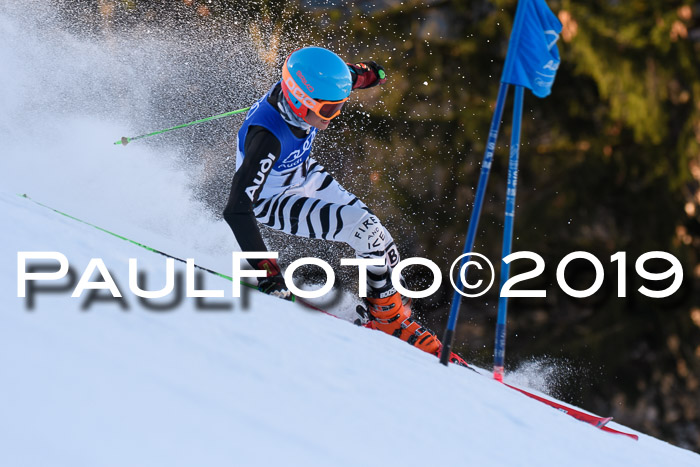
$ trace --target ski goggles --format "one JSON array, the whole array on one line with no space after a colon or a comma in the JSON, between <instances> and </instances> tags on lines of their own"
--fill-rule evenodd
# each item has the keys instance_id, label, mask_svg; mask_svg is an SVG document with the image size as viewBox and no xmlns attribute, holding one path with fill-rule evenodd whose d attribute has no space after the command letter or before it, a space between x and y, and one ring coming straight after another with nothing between
<instances>
[{"instance_id":1,"label":"ski goggles","mask_svg":"<svg viewBox=\"0 0 700 467\"><path fill-rule=\"evenodd\" d=\"M344 104L349 98L349 96L339 101L331 101L311 98L295 81L285 64L282 73L282 83L287 89L290 94L303 104L306 109L310 110L320 118L326 120L333 119L339 115ZM306 85L312 91L313 87ZM307 114L302 111L302 117ZM303 77L300 78L305 81Z\"/></svg>"}]
</instances>

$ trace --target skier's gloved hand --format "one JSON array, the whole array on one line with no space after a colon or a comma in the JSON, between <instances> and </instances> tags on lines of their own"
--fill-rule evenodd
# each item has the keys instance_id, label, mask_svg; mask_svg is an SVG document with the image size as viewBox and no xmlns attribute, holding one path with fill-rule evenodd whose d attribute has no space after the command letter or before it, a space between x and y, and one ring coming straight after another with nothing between
<instances>
[{"instance_id":1,"label":"skier's gloved hand","mask_svg":"<svg viewBox=\"0 0 700 467\"><path fill-rule=\"evenodd\" d=\"M282 274L274 276L268 277L261 279L258 283L258 289L263 293L288 300L292 300L292 294L286 285Z\"/></svg>"},{"instance_id":2,"label":"skier's gloved hand","mask_svg":"<svg viewBox=\"0 0 700 467\"><path fill-rule=\"evenodd\" d=\"M267 272L267 276L259 280L258 285L258 289L262 292L266 294L289 300L292 300L292 293L287 287L276 259L265 259L260 261L256 265L256 269L260 270L264 270Z\"/></svg>"},{"instance_id":3,"label":"skier's gloved hand","mask_svg":"<svg viewBox=\"0 0 700 467\"><path fill-rule=\"evenodd\" d=\"M353 84L351 89L364 89L372 87L378 84L384 84L387 80L384 68L373 61L367 61L354 64L347 64L351 72Z\"/></svg>"}]
</instances>

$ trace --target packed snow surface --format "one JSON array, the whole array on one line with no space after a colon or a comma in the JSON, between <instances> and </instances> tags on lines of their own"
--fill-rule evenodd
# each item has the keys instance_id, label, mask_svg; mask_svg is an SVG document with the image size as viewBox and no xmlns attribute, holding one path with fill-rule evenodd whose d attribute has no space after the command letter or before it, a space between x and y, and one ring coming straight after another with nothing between
<instances>
[{"instance_id":1,"label":"packed snow surface","mask_svg":"<svg viewBox=\"0 0 700 467\"><path fill-rule=\"evenodd\" d=\"M637 466L700 465L700 456L642 434L637 442L622 436L605 433L505 387L488 378L457 366L443 367L436 359L389 336L252 291L246 303L232 296L230 281L208 274L200 288L225 291L226 300L208 299L208 305L228 303L231 309L215 311L198 308L193 297L168 311L154 311L143 307L128 287L128 258L136 258L149 283L148 289L160 289L165 283L165 258L6 192L0 196L4 228L0 230L1 262L0 366L3 370L0 403L0 465L14 466L235 465L435 465L439 463L466 465L633 465ZM32 311L26 299L18 298L17 256L20 251L57 251L66 256L78 279L92 258L101 258L122 293L127 310L114 301L87 301L89 289L79 299L70 296L76 286L65 279L55 281L61 291L35 293ZM130 222L114 219L113 231L130 237ZM189 256L207 261L207 254L193 249ZM105 290L98 290L98 297L112 296ZM184 274L185 266L177 262L176 269ZM91 280L104 281L97 272Z\"/></svg>"}]
</instances>

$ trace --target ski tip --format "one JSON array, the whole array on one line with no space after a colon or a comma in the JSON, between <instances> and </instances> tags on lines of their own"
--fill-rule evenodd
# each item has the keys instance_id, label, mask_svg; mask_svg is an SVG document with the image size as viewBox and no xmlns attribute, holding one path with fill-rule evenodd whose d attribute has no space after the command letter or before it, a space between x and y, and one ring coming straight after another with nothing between
<instances>
[{"instance_id":1,"label":"ski tip","mask_svg":"<svg viewBox=\"0 0 700 467\"><path fill-rule=\"evenodd\" d=\"M599 428L601 429L601 430L606 432L625 436L637 441L639 440L639 436L635 434L621 431L605 426L603 426Z\"/></svg>"}]
</instances>

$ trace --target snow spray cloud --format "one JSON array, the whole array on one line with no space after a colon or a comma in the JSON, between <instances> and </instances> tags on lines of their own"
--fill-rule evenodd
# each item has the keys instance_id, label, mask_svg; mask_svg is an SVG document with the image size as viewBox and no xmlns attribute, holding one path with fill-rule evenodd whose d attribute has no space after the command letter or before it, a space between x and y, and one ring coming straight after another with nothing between
<instances>
[{"instance_id":1,"label":"snow spray cloud","mask_svg":"<svg viewBox=\"0 0 700 467\"><path fill-rule=\"evenodd\" d=\"M520 362L516 368L508 374L508 382L513 385L528 387L556 397L563 397L574 393L579 394L586 390L592 383L594 377L590 368L583 363L561 358L545 357L533 358Z\"/></svg>"},{"instance_id":2,"label":"snow spray cloud","mask_svg":"<svg viewBox=\"0 0 700 467\"><path fill-rule=\"evenodd\" d=\"M186 130L124 150L111 144L120 136L147 129L155 129L251 104L271 83L259 77L275 78L268 70L277 66L260 58L259 50L266 37L254 39L246 32L184 25L174 29L142 22L129 28L111 26L108 16L99 24L96 2L30 0L26 2L1 2L0 10L0 100L4 112L0 113L0 137L2 144L0 163L0 185L3 191L32 194L107 226L130 224L141 235L153 232L166 235L186 248L197 238L200 246L208 243L229 252L235 245L230 233L210 227L217 222L201 203L193 201L196 187L206 183L221 169L217 156L230 154L239 117L210 124L205 130ZM204 237L212 232L219 232L210 242ZM125 8L126 2L115 2L116 8ZM229 183L232 170L223 175Z\"/></svg>"}]
</instances>

